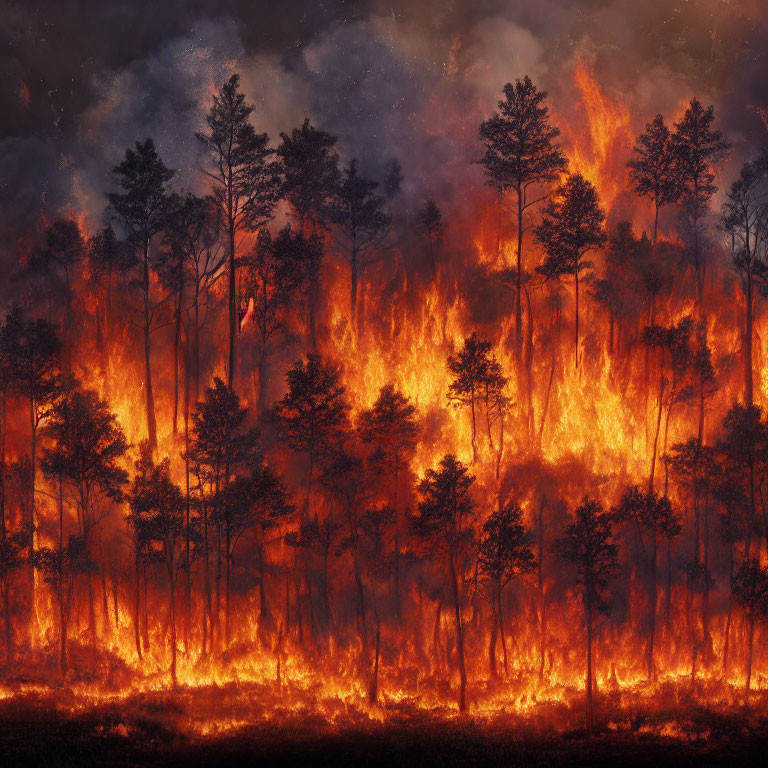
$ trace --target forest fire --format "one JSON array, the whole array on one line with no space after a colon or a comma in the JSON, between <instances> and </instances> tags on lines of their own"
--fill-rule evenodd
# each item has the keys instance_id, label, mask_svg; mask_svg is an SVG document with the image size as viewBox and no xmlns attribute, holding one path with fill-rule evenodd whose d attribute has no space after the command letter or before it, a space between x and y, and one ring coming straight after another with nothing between
<instances>
[{"instance_id":1,"label":"forest fire","mask_svg":"<svg viewBox=\"0 0 768 768\"><path fill-rule=\"evenodd\" d=\"M472 101L457 133L469 144L458 195L412 180L396 153L372 159L314 117L264 131L255 61L228 55L221 76L200 68L189 135L172 134L196 159L185 168L163 158L185 156L143 133L111 155L107 173L78 176L66 204L37 206L9 242L9 283L0 330L0 709L3 733L38 720L47 724L50 750L75 727L90 744L131 745L138 761L149 744L204 745L246 734L273 756L306 739L370 738L370 734L441 729L459 744L479 724L488 754L507 754L509 739L524 734L531 745L575 734L587 745L676 743L705 751L766 733L768 617L768 388L762 331L768 270L768 164L758 104L743 105L759 127L754 147L722 122L718 100L678 89L657 108L637 109L586 54L570 61L552 93L522 70L495 84L496 101ZM91 110L87 142L124 107L113 93ZM443 80L476 77L454 37ZM26 81L14 88L27 109L37 96ZM79 170L62 148L60 169Z\"/></svg>"}]
</instances>

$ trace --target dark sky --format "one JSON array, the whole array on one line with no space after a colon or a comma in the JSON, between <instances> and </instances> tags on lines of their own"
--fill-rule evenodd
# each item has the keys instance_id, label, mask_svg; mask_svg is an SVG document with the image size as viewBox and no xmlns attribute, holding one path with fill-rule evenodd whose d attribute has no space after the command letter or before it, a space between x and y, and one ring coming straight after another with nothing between
<instances>
[{"instance_id":1,"label":"dark sky","mask_svg":"<svg viewBox=\"0 0 768 768\"><path fill-rule=\"evenodd\" d=\"M768 106L768 8L762 0L583 0L506 0L400 0L396 2L297 2L293 0L58 0L0 3L0 237L4 258L15 258L16 239L44 215L85 208L94 224L102 218L110 168L131 142L152 135L169 165L179 168L179 184L194 189L199 148L193 137L213 89L234 69L241 73L246 94L256 105L255 122L275 138L309 115L315 123L338 134L343 154L356 157L375 175L394 157L403 163L407 192L446 194L477 173L470 168L478 120L494 108L503 83L528 74L549 91L555 111L573 98L571 73L576 59L589 63L608 92L630 105L639 127L657 111L672 113L692 94L715 104L720 123L739 150L764 144L765 130L753 106Z\"/></svg>"}]
</instances>

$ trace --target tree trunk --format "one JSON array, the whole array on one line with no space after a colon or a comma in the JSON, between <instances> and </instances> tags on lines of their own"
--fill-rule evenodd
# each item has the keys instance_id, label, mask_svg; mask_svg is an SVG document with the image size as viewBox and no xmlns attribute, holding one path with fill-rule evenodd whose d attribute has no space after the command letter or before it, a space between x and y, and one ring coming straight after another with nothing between
<instances>
[{"instance_id":1,"label":"tree trunk","mask_svg":"<svg viewBox=\"0 0 768 768\"><path fill-rule=\"evenodd\" d=\"M175 565L173 555L171 555L169 566L169 618L171 634L171 673L172 685L175 689L177 685L177 649L176 626L175 601Z\"/></svg>"},{"instance_id":2,"label":"tree trunk","mask_svg":"<svg viewBox=\"0 0 768 768\"><path fill-rule=\"evenodd\" d=\"M592 609L591 600L587 599L586 613L587 633L587 663L586 686L586 732L588 740L592 736L593 724L593 698L592 683L593 679L592 668L592 645L593 641L592 634Z\"/></svg>"},{"instance_id":3,"label":"tree trunk","mask_svg":"<svg viewBox=\"0 0 768 768\"><path fill-rule=\"evenodd\" d=\"M517 272L516 279L517 285L515 315L515 338L516 342L515 347L518 360L520 360L522 349L522 259L523 233L523 207L522 190L519 184L517 187Z\"/></svg>"},{"instance_id":4,"label":"tree trunk","mask_svg":"<svg viewBox=\"0 0 768 768\"><path fill-rule=\"evenodd\" d=\"M498 612L498 618L500 638L502 648L504 668L505 675L508 674L508 657L507 652L503 618L502 590L500 586L497 592Z\"/></svg>"},{"instance_id":5,"label":"tree trunk","mask_svg":"<svg viewBox=\"0 0 768 768\"><path fill-rule=\"evenodd\" d=\"M145 403L149 446L153 456L157 449L157 430L152 383L150 355L151 320L150 313L150 282L149 259L149 240L145 238L144 242L143 265L144 320L144 351L145 373Z\"/></svg>"},{"instance_id":6,"label":"tree trunk","mask_svg":"<svg viewBox=\"0 0 768 768\"><path fill-rule=\"evenodd\" d=\"M544 534L543 523L543 514L547 498L543 495L539 511L538 526L538 585L540 616L540 639L539 680L543 680L545 664L546 648L546 606L543 576Z\"/></svg>"},{"instance_id":7,"label":"tree trunk","mask_svg":"<svg viewBox=\"0 0 768 768\"><path fill-rule=\"evenodd\" d=\"M580 362L579 355L579 266L577 262L575 274L575 365L578 370Z\"/></svg>"},{"instance_id":8,"label":"tree trunk","mask_svg":"<svg viewBox=\"0 0 768 768\"><path fill-rule=\"evenodd\" d=\"M753 374L752 353L753 331L753 308L754 304L753 295L753 290L752 269L747 268L746 295L744 349L745 378L745 405L748 407L753 404Z\"/></svg>"},{"instance_id":9,"label":"tree trunk","mask_svg":"<svg viewBox=\"0 0 768 768\"><path fill-rule=\"evenodd\" d=\"M174 401L172 431L175 437L178 433L179 375L181 336L182 325L181 321L183 297L183 282L179 287L177 305L175 315L174 354Z\"/></svg>"},{"instance_id":10,"label":"tree trunk","mask_svg":"<svg viewBox=\"0 0 768 768\"><path fill-rule=\"evenodd\" d=\"M449 557L450 570L455 616L457 649L460 680L459 703L459 711L463 714L467 709L466 693L467 681L464 652L463 629L462 622L458 580L455 567L453 552L450 552Z\"/></svg>"},{"instance_id":11,"label":"tree trunk","mask_svg":"<svg viewBox=\"0 0 768 768\"><path fill-rule=\"evenodd\" d=\"M351 274L350 297L350 321L353 333L357 326L357 298L358 276L358 269L357 252L354 246L351 255Z\"/></svg>"},{"instance_id":12,"label":"tree trunk","mask_svg":"<svg viewBox=\"0 0 768 768\"><path fill-rule=\"evenodd\" d=\"M134 628L135 643L138 659L142 660L142 651L140 637L140 607L141 585L141 558L137 545L137 550L135 554L135 574L136 584L135 595Z\"/></svg>"},{"instance_id":13,"label":"tree trunk","mask_svg":"<svg viewBox=\"0 0 768 768\"><path fill-rule=\"evenodd\" d=\"M657 594L657 535L655 531L651 531L651 551L649 567L650 571L648 580L649 586L648 590L649 612L648 625L649 625L648 648L648 682L652 684L654 677L654 652Z\"/></svg>"},{"instance_id":14,"label":"tree trunk","mask_svg":"<svg viewBox=\"0 0 768 768\"><path fill-rule=\"evenodd\" d=\"M63 485L62 478L60 475L58 479L59 503L59 546L58 569L58 594L60 629L60 669L62 678L65 676L67 667L67 619L64 601L64 556L63 533ZM9 615L5 620L9 620Z\"/></svg>"},{"instance_id":15,"label":"tree trunk","mask_svg":"<svg viewBox=\"0 0 768 768\"><path fill-rule=\"evenodd\" d=\"M233 208L231 182L228 187L228 224L229 246L228 293L229 327L228 384L230 388L234 387L236 359L236 329L237 321L236 288L235 243L235 226Z\"/></svg>"},{"instance_id":16,"label":"tree trunk","mask_svg":"<svg viewBox=\"0 0 768 768\"><path fill-rule=\"evenodd\" d=\"M755 619L751 614L748 618L748 647L747 664L745 684L745 697L748 699L750 692L753 651L754 629Z\"/></svg>"}]
</instances>

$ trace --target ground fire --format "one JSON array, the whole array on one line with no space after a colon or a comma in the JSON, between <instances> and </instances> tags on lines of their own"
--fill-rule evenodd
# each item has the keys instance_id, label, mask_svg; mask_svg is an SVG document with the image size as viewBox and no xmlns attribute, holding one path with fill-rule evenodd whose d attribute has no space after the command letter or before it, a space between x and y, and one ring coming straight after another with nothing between
<instances>
[{"instance_id":1,"label":"ground fire","mask_svg":"<svg viewBox=\"0 0 768 768\"><path fill-rule=\"evenodd\" d=\"M194 129L177 140L194 147L195 167L180 168L165 159L167 145L142 132L110 156L111 170L58 209L42 206L15 242L0 333L0 697L4 717L98 717L97 736L129 740L146 731L148 711L192 741L311 720L317 732L402 726L404 719L462 729L469 720L503 732L536 728L594 738L651 736L707 746L716 730L759 728L768 698L768 386L763 328L768 287L768 162L759 108L745 105L762 133L755 147L725 128L716 101L682 90L670 110L640 112L583 56L559 73L569 86L552 93L523 71L498 81L463 141L470 148L464 187L452 197L409 180L409 166L350 153L342 137L311 117L262 134L257 82L236 64L196 93Z\"/></svg>"}]
</instances>

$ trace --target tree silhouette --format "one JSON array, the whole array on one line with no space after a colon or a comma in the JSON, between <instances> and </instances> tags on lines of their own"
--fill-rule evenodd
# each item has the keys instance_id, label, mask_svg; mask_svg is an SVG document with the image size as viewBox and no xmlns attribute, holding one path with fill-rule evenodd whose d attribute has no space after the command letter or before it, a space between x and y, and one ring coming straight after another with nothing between
<instances>
[{"instance_id":1,"label":"tree silhouette","mask_svg":"<svg viewBox=\"0 0 768 768\"><path fill-rule=\"evenodd\" d=\"M492 344L480 338L474 331L471 336L465 339L463 347L456 356L450 355L447 362L448 369L453 377L447 393L448 400L458 405L469 406L471 417L471 436L474 462L477 458L476 429L476 412L481 402L485 401L487 414L495 390L501 390L505 382L497 364L491 355ZM488 423L489 443L491 441L489 416Z\"/></svg>"},{"instance_id":2,"label":"tree silhouette","mask_svg":"<svg viewBox=\"0 0 768 768\"><path fill-rule=\"evenodd\" d=\"M7 316L2 331L2 346L11 363L9 382L11 390L17 393L27 402L28 408L31 444L29 485L25 492L29 497L27 527L29 534L30 594L33 608L35 593L34 565L37 536L36 495L37 444L40 424L50 414L52 406L61 393L64 385L60 371L61 342L54 325L42 319L26 318L19 307L15 307Z\"/></svg>"},{"instance_id":3,"label":"tree silhouette","mask_svg":"<svg viewBox=\"0 0 768 768\"><path fill-rule=\"evenodd\" d=\"M685 316L678 323L667 326L656 325L644 327L640 341L649 348L657 348L659 355L659 380L657 400L657 415L649 477L649 492L653 492L659 439L661 427L662 413L666 410L662 455L666 452L669 424L672 411L675 405L691 398L694 393L693 386L686 383L693 366L694 359L690 344L690 339L693 329L693 319L689 316Z\"/></svg>"},{"instance_id":4,"label":"tree silhouette","mask_svg":"<svg viewBox=\"0 0 768 768\"><path fill-rule=\"evenodd\" d=\"M690 493L693 499L694 531L693 560L689 564L688 574L693 577L694 584L702 588L702 635L706 649L710 649L711 641L709 630L709 595L712 578L709 555L710 534L709 525L710 497L713 483L720 468L717 463L717 454L714 448L702 444L698 438L690 438L687 442L673 445L670 450L668 458L670 471Z\"/></svg>"},{"instance_id":5,"label":"tree silhouette","mask_svg":"<svg viewBox=\"0 0 768 768\"><path fill-rule=\"evenodd\" d=\"M494 626L491 639L490 652L491 673L496 676L496 624L499 630L504 663L504 672L508 673L508 661L503 616L503 591L510 581L533 571L536 567L535 559L530 546L532 534L526 530L522 522L522 511L519 507L508 502L494 511L483 526L478 552L479 569L490 584L488 598L492 608Z\"/></svg>"},{"instance_id":6,"label":"tree silhouette","mask_svg":"<svg viewBox=\"0 0 768 768\"><path fill-rule=\"evenodd\" d=\"M383 242L390 231L391 215L385 211L385 200L374 193L379 184L359 174L355 159L350 164L343 172L342 179L331 202L329 211L330 219L336 226L341 239L345 245L342 251L344 257L350 266L350 320L354 330L358 325L358 279L360 270L364 280L365 269L379 258L375 251Z\"/></svg>"},{"instance_id":7,"label":"tree silhouette","mask_svg":"<svg viewBox=\"0 0 768 768\"><path fill-rule=\"evenodd\" d=\"M194 356L195 402L199 395L199 331L200 327L199 314L201 293L208 290L221 275L227 256L219 247L219 222L221 213L213 196L201 197L188 194L182 197L174 195L169 203L169 213L163 241L165 249L160 255L157 271L161 281L174 298L173 322L174 326L174 401L172 422L174 435L178 432L179 374L181 365L182 317L187 309L185 302L185 290L189 284L192 288L192 303L194 334Z\"/></svg>"},{"instance_id":8,"label":"tree silhouette","mask_svg":"<svg viewBox=\"0 0 768 768\"><path fill-rule=\"evenodd\" d=\"M275 415L284 440L294 451L305 454L308 460L308 469L304 510L304 520L309 521L313 475L319 457L336 443L347 428L349 408L344 398L345 390L339 383L339 375L335 368L324 362L319 355L307 354L306 361L298 360L286 375L289 390L284 397L275 404Z\"/></svg>"},{"instance_id":9,"label":"tree silhouette","mask_svg":"<svg viewBox=\"0 0 768 768\"><path fill-rule=\"evenodd\" d=\"M379 687L379 673L381 626L382 621L377 592L377 581L387 581L394 568L393 558L389 554L390 547L395 550L394 539L397 534L397 513L390 505L368 508L360 518L364 559L369 576L372 608L375 632L373 665L368 693L369 703L377 702Z\"/></svg>"},{"instance_id":10,"label":"tree silhouette","mask_svg":"<svg viewBox=\"0 0 768 768\"><path fill-rule=\"evenodd\" d=\"M306 236L293 232L289 224L274 237L265 229L260 230L255 249L244 259L244 290L247 297L253 301L253 321L258 351L258 414L262 416L267 407L268 362L272 352L291 337L291 313L301 296L317 278L317 273L322 255L321 244L317 236Z\"/></svg>"},{"instance_id":11,"label":"tree silhouette","mask_svg":"<svg viewBox=\"0 0 768 768\"><path fill-rule=\"evenodd\" d=\"M701 220L707 213L709 202L717 188L714 184L713 165L724 157L730 148L721 131L713 129L714 115L713 105L706 108L694 97L690 102L681 120L676 123L670 146L674 159L675 173L680 185L683 214L689 223L692 237L691 249L697 281L697 298L700 303L703 291L704 270L701 248Z\"/></svg>"},{"instance_id":12,"label":"tree silhouette","mask_svg":"<svg viewBox=\"0 0 768 768\"><path fill-rule=\"evenodd\" d=\"M170 631L171 665L171 677L173 688L177 683L177 657L175 591L182 555L181 551L185 530L185 514L186 504L183 492L170 478L170 463L167 458L158 464L153 463L150 453L146 451L136 464L136 472L131 487L129 499L131 515L140 520L148 548L155 553L165 567L168 579L168 611Z\"/></svg>"},{"instance_id":13,"label":"tree silhouette","mask_svg":"<svg viewBox=\"0 0 768 768\"><path fill-rule=\"evenodd\" d=\"M390 500L391 507L395 512L394 542L395 558L394 568L395 584L395 600L398 622L402 617L399 529L399 518L401 507L400 485L402 472L408 469L415 452L420 430L415 407L408 398L394 388L391 383L382 387L376 401L372 407L361 412L358 423L358 429L362 441L374 449L368 460L374 472L390 477L392 486Z\"/></svg>"},{"instance_id":14,"label":"tree silhouette","mask_svg":"<svg viewBox=\"0 0 768 768\"><path fill-rule=\"evenodd\" d=\"M768 620L768 568L762 567L757 560L748 558L744 561L733 579L733 590L734 598L744 611L748 626L748 647L747 664L745 680L745 694L748 698L750 691L752 666L755 622Z\"/></svg>"},{"instance_id":15,"label":"tree silhouette","mask_svg":"<svg viewBox=\"0 0 768 768\"><path fill-rule=\"evenodd\" d=\"M335 147L337 138L326 132L314 128L307 117L299 128L294 128L290 134L281 133L281 143L276 151L282 164L284 180L282 190L283 197L287 200L298 223L298 230L301 235L319 235L326 229L331 201L340 181L339 160ZM320 293L318 264L317 279L311 282L308 302L310 339L313 349L317 349L316 318Z\"/></svg>"},{"instance_id":16,"label":"tree silhouette","mask_svg":"<svg viewBox=\"0 0 768 768\"><path fill-rule=\"evenodd\" d=\"M330 458L321 475L321 484L325 487L341 502L347 527L347 536L342 546L352 552L353 572L357 596L357 623L362 646L362 657L367 661L369 654L369 642L367 612L362 570L361 519L366 503L370 497L370 488L365 475L363 462L361 458L339 448Z\"/></svg>"},{"instance_id":17,"label":"tree silhouette","mask_svg":"<svg viewBox=\"0 0 768 768\"><path fill-rule=\"evenodd\" d=\"M243 407L236 392L216 376L213 386L208 387L192 415L192 427L188 454L191 468L198 481L198 489L203 515L203 537L207 623L209 627L204 624L204 631L213 645L215 627L219 627L221 566L224 559L227 599L230 580L232 540L232 528L227 514L232 509L221 507L227 499L226 490L236 475L259 465L262 459L258 446L258 432L246 424L247 408ZM212 603L210 569L210 522L216 522L216 616L214 621ZM225 600L225 645L230 645L230 602ZM222 543L222 532L226 539ZM225 553L222 559L222 545Z\"/></svg>"},{"instance_id":18,"label":"tree silhouette","mask_svg":"<svg viewBox=\"0 0 768 768\"><path fill-rule=\"evenodd\" d=\"M536 238L547 255L537 271L545 277L559 279L565 275L573 277L575 285L575 366L579 368L579 276L582 271L592 266L584 257L589 251L602 246L606 239L603 227L605 215L600 205L597 189L580 174L571 174L555 192L550 203L544 210L541 222L535 231Z\"/></svg>"},{"instance_id":19,"label":"tree silhouette","mask_svg":"<svg viewBox=\"0 0 768 768\"><path fill-rule=\"evenodd\" d=\"M27 544L27 534L23 529L16 533L11 533L7 516L7 452L8 423L7 400L12 387L14 362L11 355L10 338L4 321L0 329L0 597L2 603L6 657L6 664L10 666L13 654L12 622L10 593L11 589L10 580L11 574L24 564L23 552Z\"/></svg>"},{"instance_id":20,"label":"tree silhouette","mask_svg":"<svg viewBox=\"0 0 768 768\"><path fill-rule=\"evenodd\" d=\"M435 201L431 198L425 201L418 214L418 229L428 239L431 269L433 282L437 278L438 266L438 250L444 230L443 214Z\"/></svg>"},{"instance_id":21,"label":"tree silhouette","mask_svg":"<svg viewBox=\"0 0 768 768\"><path fill-rule=\"evenodd\" d=\"M120 283L137 266L137 252L127 241L119 239L110 224L102 229L97 231L89 240L87 246L88 265L93 279L103 293L103 318L100 312L97 316L97 334L105 348L105 359L109 361L114 323L113 312L114 280L116 276Z\"/></svg>"},{"instance_id":22,"label":"tree silhouette","mask_svg":"<svg viewBox=\"0 0 768 768\"><path fill-rule=\"evenodd\" d=\"M155 300L152 294L150 248L153 238L162 231L167 221L169 197L168 184L176 172L166 167L156 150L152 139L147 138L144 143L137 142L134 150L128 148L123 161L113 168L113 173L122 189L123 193L110 193L108 197L111 207L128 234L131 241L141 252L141 274L137 282L142 304L141 308L144 348L145 379L144 386L148 441L152 452L157 449L157 433L151 363L151 337L157 314L167 299Z\"/></svg>"},{"instance_id":23,"label":"tree silhouette","mask_svg":"<svg viewBox=\"0 0 768 768\"><path fill-rule=\"evenodd\" d=\"M77 266L85 257L86 245L77 221L66 218L57 218L45 230L45 245L33 255L28 268L34 271L50 272L59 270L63 273L64 281L63 346L66 369L71 367L69 359L72 347L70 336L72 327L72 283L75 276L73 272Z\"/></svg>"},{"instance_id":24,"label":"tree silhouette","mask_svg":"<svg viewBox=\"0 0 768 768\"><path fill-rule=\"evenodd\" d=\"M85 553L91 561L92 533L105 514L101 503L105 501L120 502L123 497L123 486L128 482L127 474L120 464L128 446L124 433L107 403L91 390L73 389L65 394L50 412L43 431L50 445L43 448L40 465L44 476L65 486L73 498L77 510L78 528L77 535L81 538ZM91 645L95 647L97 637L92 576L89 569L88 579L89 632Z\"/></svg>"},{"instance_id":25,"label":"tree silhouette","mask_svg":"<svg viewBox=\"0 0 768 768\"><path fill-rule=\"evenodd\" d=\"M658 589L658 548L662 539L670 540L679 536L682 530L679 520L668 498L660 496L651 490L644 492L636 485L626 490L614 512L616 520L634 525L637 530L643 552L647 559L648 625L647 667L649 683L654 679L656 672L654 660L654 654L656 627L656 612ZM648 547L643 538L643 532L648 536Z\"/></svg>"},{"instance_id":26,"label":"tree silhouette","mask_svg":"<svg viewBox=\"0 0 768 768\"><path fill-rule=\"evenodd\" d=\"M339 185L341 177L338 167L338 155L335 148L337 137L315 128L306 117L301 126L292 130L290 134L281 133L281 143L276 152L283 165L284 180L282 194L289 203L298 222L300 234L305 234L305 227L309 225L313 232L324 228L327 222L332 198Z\"/></svg>"},{"instance_id":27,"label":"tree silhouette","mask_svg":"<svg viewBox=\"0 0 768 768\"><path fill-rule=\"evenodd\" d=\"M630 221L619 221L614 231L610 234L605 254L605 276L595 280L593 286L593 298L607 310L609 319L609 330L608 347L611 354L621 352L623 333L645 297L642 292L645 274L650 264L650 243L644 233L640 238L635 237Z\"/></svg>"},{"instance_id":28,"label":"tree silhouette","mask_svg":"<svg viewBox=\"0 0 768 768\"><path fill-rule=\"evenodd\" d=\"M517 207L517 274L515 310L516 348L519 356L522 348L522 262L523 236L525 231L524 218L527 211L546 197L536 193L536 186L554 182L567 167L567 161L556 142L561 131L550 124L545 91L539 91L527 75L523 80L517 79L514 86L510 83L504 86L504 99L498 102L498 111L480 125L480 137L486 147L482 161L489 182L498 188L501 196L508 189L515 191Z\"/></svg>"},{"instance_id":29,"label":"tree silhouette","mask_svg":"<svg viewBox=\"0 0 768 768\"><path fill-rule=\"evenodd\" d=\"M608 613L610 604L606 589L611 577L619 571L618 547L615 543L611 515L605 512L598 501L585 497L574 513L574 520L568 526L563 536L557 540L557 548L562 559L575 565L577 573L576 582L580 591L585 614L587 663L586 684L586 735L591 736L594 723L592 690L593 686L592 655L594 613Z\"/></svg>"},{"instance_id":30,"label":"tree silhouette","mask_svg":"<svg viewBox=\"0 0 768 768\"><path fill-rule=\"evenodd\" d=\"M469 490L476 479L468 473L468 469L452 455L448 454L441 459L437 469L427 469L418 487L420 500L416 511L412 514L411 525L413 532L434 553L442 558L448 571L454 608L457 656L460 679L459 710L464 713L467 708L467 681L460 588L469 548L474 536L472 525L475 509Z\"/></svg>"},{"instance_id":31,"label":"tree silhouette","mask_svg":"<svg viewBox=\"0 0 768 768\"><path fill-rule=\"evenodd\" d=\"M718 444L718 451L723 455L725 470L729 476L738 479L746 494L746 517L745 558L750 558L752 538L757 522L757 510L755 498L758 484L757 478L763 474L768 464L768 426L762 417L762 410L756 405L751 406L735 403L728 411L723 421L721 439ZM763 509L763 522L766 523L766 513Z\"/></svg>"},{"instance_id":32,"label":"tree silhouette","mask_svg":"<svg viewBox=\"0 0 768 768\"><path fill-rule=\"evenodd\" d=\"M228 239L228 299L229 329L228 384L233 385L236 361L236 347L237 311L236 293L237 277L236 238L240 231L255 231L269 221L280 195L280 165L272 159L274 152L269 146L269 139L266 133L258 134L249 119L255 107L246 103L244 94L239 90L239 75L234 73L213 98L213 103L206 117L208 131L196 134L209 152L210 170L203 171L212 183L213 194L222 212Z\"/></svg>"},{"instance_id":33,"label":"tree silhouette","mask_svg":"<svg viewBox=\"0 0 768 768\"><path fill-rule=\"evenodd\" d=\"M657 114L652 122L647 123L644 130L637 138L633 151L633 156L629 163L631 184L636 194L648 198L654 207L653 247L656 248L658 237L658 222L660 209L664 206L675 203L680 199L681 187L678 168L672 148L671 134L661 114Z\"/></svg>"},{"instance_id":34,"label":"tree silhouette","mask_svg":"<svg viewBox=\"0 0 768 768\"><path fill-rule=\"evenodd\" d=\"M274 621L269 607L265 583L267 534L293 513L294 509L288 502L286 489L279 478L257 455L251 458L252 469L233 478L220 493L215 508L225 530L225 551L229 562L233 562L237 544L247 531L252 531L258 560L260 605L259 620L264 628L272 628ZM229 605L230 588L228 567L226 587L226 604Z\"/></svg>"},{"instance_id":35,"label":"tree silhouette","mask_svg":"<svg viewBox=\"0 0 768 768\"><path fill-rule=\"evenodd\" d=\"M732 184L724 202L720 225L721 230L730 238L731 252L733 267L741 277L745 299L745 313L743 353L744 357L744 396L746 405L751 406L753 402L753 331L755 296L755 287L764 293L768 290L768 242L765 237L768 230L768 157L749 161L742 166L739 176Z\"/></svg>"}]
</instances>

